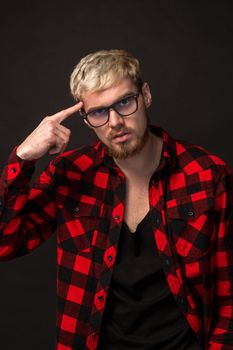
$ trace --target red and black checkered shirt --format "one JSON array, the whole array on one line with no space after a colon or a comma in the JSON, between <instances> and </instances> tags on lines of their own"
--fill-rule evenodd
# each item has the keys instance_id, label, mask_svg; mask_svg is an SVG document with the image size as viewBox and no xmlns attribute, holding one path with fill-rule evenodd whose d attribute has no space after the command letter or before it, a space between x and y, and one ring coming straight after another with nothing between
<instances>
[{"instance_id":1,"label":"red and black checkered shirt","mask_svg":"<svg viewBox=\"0 0 233 350\"><path fill-rule=\"evenodd\" d=\"M36 160L24 161L17 157L15 146L3 171L0 182L1 217L0 228L0 259L4 261L28 254L56 232L57 240L57 307L57 350L80 350L97 348L102 318L115 260L124 212L125 192L125 176L110 156L105 153L102 142L98 140L93 144L66 152L54 158L30 188L30 180L35 167ZM167 282L171 292L194 332L200 338L204 349L233 349L233 179L232 172L223 160L199 146L175 139L160 127L150 126L151 132L163 138L163 148L160 163L150 180L149 187L149 200L153 226L154 242L161 257Z\"/></svg>"}]
</instances>

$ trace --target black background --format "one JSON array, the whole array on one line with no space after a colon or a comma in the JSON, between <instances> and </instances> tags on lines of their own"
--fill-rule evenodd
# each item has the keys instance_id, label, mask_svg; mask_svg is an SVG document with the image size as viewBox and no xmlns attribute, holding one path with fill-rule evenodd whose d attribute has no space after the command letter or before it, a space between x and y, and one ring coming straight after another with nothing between
<instances>
[{"instance_id":1,"label":"black background","mask_svg":"<svg viewBox=\"0 0 233 350\"><path fill-rule=\"evenodd\" d=\"M84 55L100 49L120 48L128 50L140 60L144 80L148 81L152 91L153 101L150 111L151 121L167 130L172 136L198 144L222 157L232 168L233 164L232 137L232 120L233 50L232 1L170 1L166 0L144 1L136 0L100 1L12 1L7 5L1 6L0 21L1 29L0 33L1 101L0 138L1 170L5 164L10 152L15 145L19 145L43 118L73 104L69 88L69 77L73 68ZM45 350L54 349L55 339L56 283L56 237L52 238L28 256L0 264L0 349ZM95 135L85 126L76 113L63 123L71 129L72 133L67 150L78 147L95 139ZM33 178L39 174L53 157L49 155L38 161L36 171Z\"/></svg>"}]
</instances>

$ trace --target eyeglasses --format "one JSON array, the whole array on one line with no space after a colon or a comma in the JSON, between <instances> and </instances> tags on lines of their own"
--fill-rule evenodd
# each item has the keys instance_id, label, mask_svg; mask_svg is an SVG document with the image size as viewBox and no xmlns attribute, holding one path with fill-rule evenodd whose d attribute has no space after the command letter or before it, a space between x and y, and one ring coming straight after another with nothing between
<instances>
[{"instance_id":1,"label":"eyeglasses","mask_svg":"<svg viewBox=\"0 0 233 350\"><path fill-rule=\"evenodd\" d=\"M110 109L112 109L116 112L121 116L128 116L136 112L138 108L138 97L140 93L141 92L137 92L137 93L125 97L108 106L104 107L101 107L89 112L84 114L80 113L81 115L91 126L96 128L104 125L109 121L110 113Z\"/></svg>"}]
</instances>

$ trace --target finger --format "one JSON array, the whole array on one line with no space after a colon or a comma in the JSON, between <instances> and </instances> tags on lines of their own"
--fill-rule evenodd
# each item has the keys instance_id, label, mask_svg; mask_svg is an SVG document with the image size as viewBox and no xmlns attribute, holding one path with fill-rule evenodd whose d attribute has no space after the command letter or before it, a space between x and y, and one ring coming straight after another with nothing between
<instances>
[{"instance_id":1,"label":"finger","mask_svg":"<svg viewBox=\"0 0 233 350\"><path fill-rule=\"evenodd\" d=\"M64 140L66 139L59 137L61 136L56 136L56 141L50 149L49 152L49 154L54 154L60 152L61 152L62 149L67 146L68 142L68 140Z\"/></svg>"},{"instance_id":2,"label":"finger","mask_svg":"<svg viewBox=\"0 0 233 350\"><path fill-rule=\"evenodd\" d=\"M52 153L56 153L62 149L63 145L67 145L69 141L69 135L67 135L64 131L57 128L53 130L53 136L50 142L49 141L50 147L50 152L49 152L50 154L52 149Z\"/></svg>"},{"instance_id":3,"label":"finger","mask_svg":"<svg viewBox=\"0 0 233 350\"><path fill-rule=\"evenodd\" d=\"M53 115L48 118L50 118L55 121L59 123L60 123L76 112L77 112L82 108L83 104L83 102L81 101L79 102L73 106L70 107L64 110L60 111Z\"/></svg>"},{"instance_id":4,"label":"finger","mask_svg":"<svg viewBox=\"0 0 233 350\"><path fill-rule=\"evenodd\" d=\"M58 129L64 132L64 134L69 136L71 134L71 130L70 129L66 127L61 124L57 124L56 127L56 129Z\"/></svg>"},{"instance_id":5,"label":"finger","mask_svg":"<svg viewBox=\"0 0 233 350\"><path fill-rule=\"evenodd\" d=\"M64 144L59 153L60 154L62 154L64 152L66 148L68 143Z\"/></svg>"},{"instance_id":6,"label":"finger","mask_svg":"<svg viewBox=\"0 0 233 350\"><path fill-rule=\"evenodd\" d=\"M65 131L58 129L60 128L55 128L54 131L55 137L56 135L59 139L60 140L63 142L68 142L69 140L69 136L71 135L68 135L66 131L64 132Z\"/></svg>"},{"instance_id":7,"label":"finger","mask_svg":"<svg viewBox=\"0 0 233 350\"><path fill-rule=\"evenodd\" d=\"M65 150L67 146L67 144L64 144L63 147L59 148L51 148L51 151L50 149L49 154L58 154L56 153L62 154Z\"/></svg>"}]
</instances>

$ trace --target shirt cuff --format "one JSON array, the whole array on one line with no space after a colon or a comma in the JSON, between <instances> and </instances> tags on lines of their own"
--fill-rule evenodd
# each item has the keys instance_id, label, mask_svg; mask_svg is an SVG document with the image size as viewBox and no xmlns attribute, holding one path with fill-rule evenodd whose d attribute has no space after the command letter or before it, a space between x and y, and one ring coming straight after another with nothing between
<instances>
[{"instance_id":1,"label":"shirt cuff","mask_svg":"<svg viewBox=\"0 0 233 350\"><path fill-rule=\"evenodd\" d=\"M7 163L3 169L2 175L1 176L1 180L3 187L13 186L18 188L22 188L28 185L30 182L31 177L35 169L35 165L37 161L37 159L31 160L24 160L17 156L16 154L16 150L18 146L15 146L9 156L8 159Z\"/></svg>"}]
</instances>

